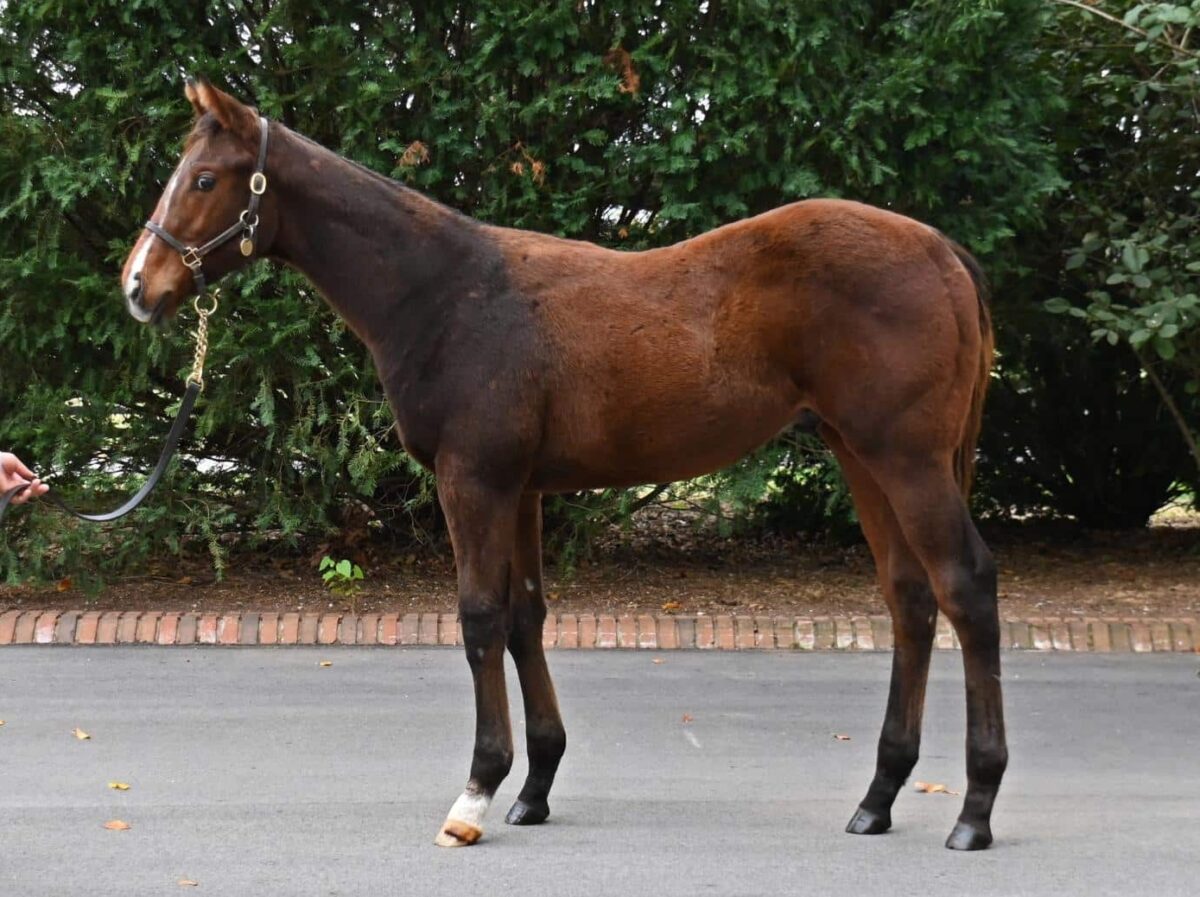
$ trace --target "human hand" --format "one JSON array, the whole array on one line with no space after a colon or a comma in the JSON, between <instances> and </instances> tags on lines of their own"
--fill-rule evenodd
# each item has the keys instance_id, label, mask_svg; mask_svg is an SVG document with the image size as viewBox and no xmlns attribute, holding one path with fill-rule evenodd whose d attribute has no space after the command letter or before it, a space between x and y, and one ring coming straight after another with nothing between
<instances>
[{"instance_id":1,"label":"human hand","mask_svg":"<svg viewBox=\"0 0 1200 897\"><path fill-rule=\"evenodd\" d=\"M6 494L10 490L19 486L29 484L28 488L13 498L12 504L20 504L45 493L50 489L27 468L19 458L12 453L0 452L0 495Z\"/></svg>"}]
</instances>

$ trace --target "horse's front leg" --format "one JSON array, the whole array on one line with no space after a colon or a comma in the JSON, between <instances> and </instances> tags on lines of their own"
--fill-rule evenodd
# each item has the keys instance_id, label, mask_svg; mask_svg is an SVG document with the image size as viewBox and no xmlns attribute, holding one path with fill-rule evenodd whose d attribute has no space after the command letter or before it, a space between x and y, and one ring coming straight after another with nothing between
<instances>
[{"instance_id":1,"label":"horse's front leg","mask_svg":"<svg viewBox=\"0 0 1200 897\"><path fill-rule=\"evenodd\" d=\"M438 846L455 847L473 844L482 836L482 821L498 787L509 771L513 760L513 746L505 682L504 656L510 623L509 578L521 489L499 490L457 470L445 471L438 465L438 492L451 537L458 571L459 611L467 659L473 676L476 708L476 736L470 774L465 790L454 803L435 841Z\"/></svg>"},{"instance_id":2,"label":"horse's front leg","mask_svg":"<svg viewBox=\"0 0 1200 897\"><path fill-rule=\"evenodd\" d=\"M566 737L543 648L543 626L547 614L543 593L541 554L541 495L528 492L521 500L510 585L512 623L508 645L517 669L523 694L529 768L527 779L505 822L515 825L531 825L543 822L549 817L548 796L565 749Z\"/></svg>"}]
</instances>

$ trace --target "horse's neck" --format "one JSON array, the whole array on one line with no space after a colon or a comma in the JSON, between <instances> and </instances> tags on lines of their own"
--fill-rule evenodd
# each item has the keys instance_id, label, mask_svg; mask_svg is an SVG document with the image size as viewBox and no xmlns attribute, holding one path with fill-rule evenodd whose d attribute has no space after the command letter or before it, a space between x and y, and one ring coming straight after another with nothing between
<instances>
[{"instance_id":1,"label":"horse's neck","mask_svg":"<svg viewBox=\"0 0 1200 897\"><path fill-rule=\"evenodd\" d=\"M415 327L428 315L438 283L473 250L478 224L414 192L372 173L291 132L285 130L271 151L276 156L271 189L278 190L281 207L279 230L270 254L302 272L375 354L402 331Z\"/></svg>"}]
</instances>

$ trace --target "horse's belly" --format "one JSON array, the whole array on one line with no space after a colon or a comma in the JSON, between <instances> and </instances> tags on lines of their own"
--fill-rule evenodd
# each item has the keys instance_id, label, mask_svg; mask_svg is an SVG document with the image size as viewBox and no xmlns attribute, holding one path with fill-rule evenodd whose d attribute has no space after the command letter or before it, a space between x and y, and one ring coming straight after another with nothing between
<instances>
[{"instance_id":1,"label":"horse's belly","mask_svg":"<svg viewBox=\"0 0 1200 897\"><path fill-rule=\"evenodd\" d=\"M671 482L703 475L726 467L765 443L794 421L799 409L793 397L742 396L743 401L710 405L703 402L677 402L661 406L631 406L611 415L579 414L568 420L552 420L531 477L531 487L543 492L559 492Z\"/></svg>"}]
</instances>

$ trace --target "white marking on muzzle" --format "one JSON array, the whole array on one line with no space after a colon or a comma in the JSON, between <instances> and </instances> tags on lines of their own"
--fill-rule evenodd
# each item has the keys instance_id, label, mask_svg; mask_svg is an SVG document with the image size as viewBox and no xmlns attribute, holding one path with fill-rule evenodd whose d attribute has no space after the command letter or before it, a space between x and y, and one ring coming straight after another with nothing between
<instances>
[{"instance_id":1,"label":"white marking on muzzle","mask_svg":"<svg viewBox=\"0 0 1200 897\"><path fill-rule=\"evenodd\" d=\"M134 303L132 297L137 286L137 282L144 268L150 250L154 242L154 237L148 233L144 233L141 238L141 244L134 258L123 286L131 315L140 322L146 323L152 314ZM159 203L154 212L155 219L161 224L167 220L172 202L189 154L185 154L170 179Z\"/></svg>"},{"instance_id":2,"label":"white marking on muzzle","mask_svg":"<svg viewBox=\"0 0 1200 897\"><path fill-rule=\"evenodd\" d=\"M130 315L137 321L144 324L149 322L153 316L153 312L146 309L133 299L132 295L126 294L127 309Z\"/></svg>"}]
</instances>

